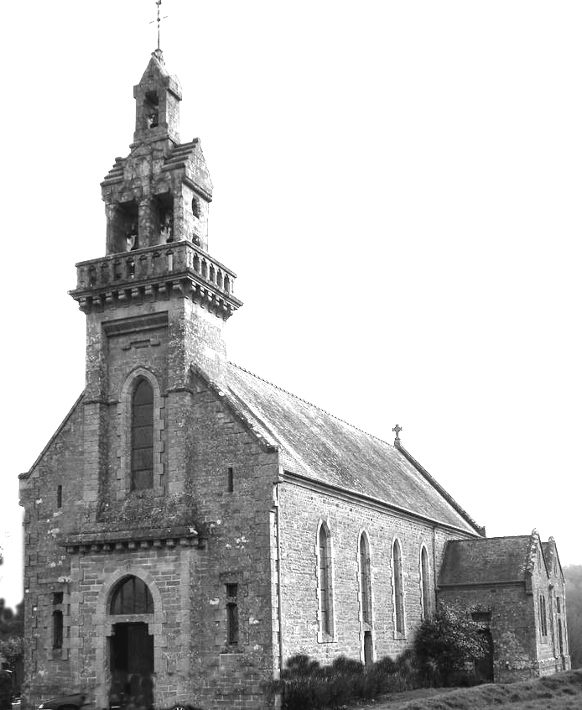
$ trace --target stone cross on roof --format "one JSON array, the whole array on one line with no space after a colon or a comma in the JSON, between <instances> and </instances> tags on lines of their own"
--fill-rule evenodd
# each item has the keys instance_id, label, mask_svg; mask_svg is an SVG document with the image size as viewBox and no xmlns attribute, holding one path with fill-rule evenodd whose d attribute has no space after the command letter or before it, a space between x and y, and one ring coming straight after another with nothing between
<instances>
[{"instance_id":1,"label":"stone cross on roof","mask_svg":"<svg viewBox=\"0 0 582 710\"><path fill-rule=\"evenodd\" d=\"M396 436L395 437L395 445L396 443L396 442L400 442L399 434L402 429L397 423L396 426L392 428L392 431L395 432Z\"/></svg>"},{"instance_id":2,"label":"stone cross on roof","mask_svg":"<svg viewBox=\"0 0 582 710\"><path fill-rule=\"evenodd\" d=\"M161 36L160 25L162 20L167 19L168 16L160 17L160 7L163 0L156 0L157 10L157 18L149 23L152 24L157 22L157 34L158 38L157 49L161 50L160 34Z\"/></svg>"}]
</instances>

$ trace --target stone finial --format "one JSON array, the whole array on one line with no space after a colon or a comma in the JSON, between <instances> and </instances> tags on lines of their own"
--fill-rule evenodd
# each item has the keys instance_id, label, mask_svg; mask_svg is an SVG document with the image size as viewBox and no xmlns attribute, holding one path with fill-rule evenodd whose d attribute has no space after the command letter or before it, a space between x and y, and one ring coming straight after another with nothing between
<instances>
[{"instance_id":1,"label":"stone finial","mask_svg":"<svg viewBox=\"0 0 582 710\"><path fill-rule=\"evenodd\" d=\"M395 432L395 436L394 445L397 446L401 443L400 442L399 434L402 429L397 423L392 429L393 432Z\"/></svg>"}]
</instances>

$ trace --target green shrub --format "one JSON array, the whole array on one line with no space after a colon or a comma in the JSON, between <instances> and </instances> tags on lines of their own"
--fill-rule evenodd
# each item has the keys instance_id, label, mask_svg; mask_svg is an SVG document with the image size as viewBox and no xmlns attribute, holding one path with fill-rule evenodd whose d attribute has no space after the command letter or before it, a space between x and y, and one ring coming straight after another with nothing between
<instances>
[{"instance_id":1,"label":"green shrub","mask_svg":"<svg viewBox=\"0 0 582 710\"><path fill-rule=\"evenodd\" d=\"M467 669L473 666L475 660L482 658L488 653L488 643L481 633L482 627L473 621L468 611L449 606L441 605L433 617L422 622L414 641L414 656L420 672L426 683L433 686L458 684L460 677L464 678L464 684L468 684L471 674Z\"/></svg>"},{"instance_id":2,"label":"green shrub","mask_svg":"<svg viewBox=\"0 0 582 710\"><path fill-rule=\"evenodd\" d=\"M288 710L308 710L324 708L339 708L356 699L370 700L386 693L406 690L416 687L417 673L411 662L411 653L408 652L395 661L387 657L370 666L365 666L359 661L342 656L335 659L330 666L324 666L304 655L295 656L288 660L286 668L282 671L280 684L276 684L276 690L283 693L283 709Z\"/></svg>"}]
</instances>

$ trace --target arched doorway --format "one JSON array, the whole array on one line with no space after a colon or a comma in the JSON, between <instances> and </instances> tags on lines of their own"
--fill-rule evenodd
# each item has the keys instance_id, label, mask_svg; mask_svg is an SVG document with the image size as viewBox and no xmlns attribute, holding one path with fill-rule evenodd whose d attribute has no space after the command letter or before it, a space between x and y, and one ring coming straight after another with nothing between
<instances>
[{"instance_id":1,"label":"arched doorway","mask_svg":"<svg viewBox=\"0 0 582 710\"><path fill-rule=\"evenodd\" d=\"M154 646L153 636L149 634L149 624L153 619L153 600L147 585L136 576L126 576L117 583L113 590L109 607L109 613L112 618L112 634L109 639L109 653L111 680L109 699L109 707L124 707L131 704L146 710L153 707Z\"/></svg>"}]
</instances>

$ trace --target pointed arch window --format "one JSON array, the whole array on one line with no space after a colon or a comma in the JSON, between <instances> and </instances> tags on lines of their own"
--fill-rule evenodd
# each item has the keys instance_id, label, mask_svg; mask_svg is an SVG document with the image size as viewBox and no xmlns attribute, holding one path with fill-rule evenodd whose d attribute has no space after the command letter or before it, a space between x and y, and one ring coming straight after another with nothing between
<instances>
[{"instance_id":1,"label":"pointed arch window","mask_svg":"<svg viewBox=\"0 0 582 710\"><path fill-rule=\"evenodd\" d=\"M122 579L115 587L112 596L110 606L110 614L115 615L148 614L153 613L154 608L151 594L146 584L140 578L133 576L129 576Z\"/></svg>"},{"instance_id":2,"label":"pointed arch window","mask_svg":"<svg viewBox=\"0 0 582 710\"><path fill-rule=\"evenodd\" d=\"M52 627L53 649L61 649L63 646L63 614L61 610L55 610L52 614Z\"/></svg>"},{"instance_id":3,"label":"pointed arch window","mask_svg":"<svg viewBox=\"0 0 582 710\"><path fill-rule=\"evenodd\" d=\"M402 554L399 540L395 540L393 546L392 562L393 572L394 605L395 615L395 626L397 634L404 634L405 630L404 609L403 575L402 566Z\"/></svg>"},{"instance_id":4,"label":"pointed arch window","mask_svg":"<svg viewBox=\"0 0 582 710\"><path fill-rule=\"evenodd\" d=\"M371 575L370 552L369 543L366 534L362 532L360 538L360 577L361 607L362 619L365 624L371 626L372 622L372 604L371 581Z\"/></svg>"},{"instance_id":5,"label":"pointed arch window","mask_svg":"<svg viewBox=\"0 0 582 710\"><path fill-rule=\"evenodd\" d=\"M547 636L547 622L546 601L544 595L540 595L539 611L540 619L540 633L542 637Z\"/></svg>"},{"instance_id":6,"label":"pointed arch window","mask_svg":"<svg viewBox=\"0 0 582 710\"><path fill-rule=\"evenodd\" d=\"M153 443L154 421L154 395L152 385L144 378L140 378L133 393L132 402L131 431L131 490L145 490L153 487Z\"/></svg>"},{"instance_id":7,"label":"pointed arch window","mask_svg":"<svg viewBox=\"0 0 582 710\"><path fill-rule=\"evenodd\" d=\"M331 561L331 536L329 530L323 522L319 527L318 536L318 577L319 599L319 609L320 631L323 637L329 637L333 636L333 585Z\"/></svg>"},{"instance_id":8,"label":"pointed arch window","mask_svg":"<svg viewBox=\"0 0 582 710\"><path fill-rule=\"evenodd\" d=\"M429 563L428 558L428 554L426 548L422 545L420 560L420 572L421 578L420 582L421 588L421 601L422 619L425 620L429 618L431 610L430 597Z\"/></svg>"}]
</instances>

